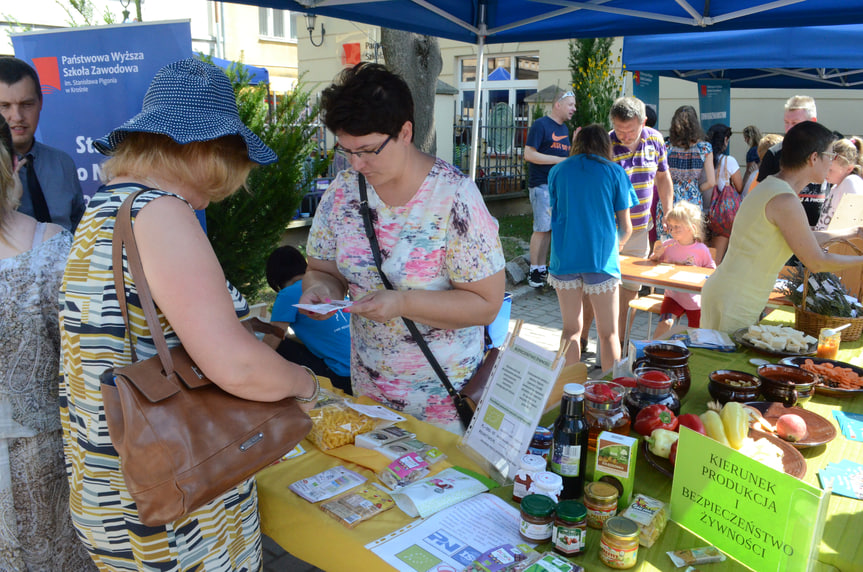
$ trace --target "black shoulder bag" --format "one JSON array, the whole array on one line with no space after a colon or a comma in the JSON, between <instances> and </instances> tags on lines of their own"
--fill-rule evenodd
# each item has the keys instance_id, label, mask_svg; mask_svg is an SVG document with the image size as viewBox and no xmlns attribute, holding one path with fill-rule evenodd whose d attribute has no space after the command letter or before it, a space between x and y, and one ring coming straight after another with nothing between
<instances>
[{"instance_id":1,"label":"black shoulder bag","mask_svg":"<svg viewBox=\"0 0 863 572\"><path fill-rule=\"evenodd\" d=\"M459 417L466 429L470 425L478 401L487 383L499 352L499 348L492 348L486 354L481 365L460 392L455 390L443 369L431 351L415 323L410 319L402 317L403 321L417 344L425 356L452 399ZM383 271L381 253L371 218L365 177L359 173L360 212L364 222L365 232L370 243L372 254L382 281L386 289L394 290L393 286Z\"/></svg>"}]
</instances>

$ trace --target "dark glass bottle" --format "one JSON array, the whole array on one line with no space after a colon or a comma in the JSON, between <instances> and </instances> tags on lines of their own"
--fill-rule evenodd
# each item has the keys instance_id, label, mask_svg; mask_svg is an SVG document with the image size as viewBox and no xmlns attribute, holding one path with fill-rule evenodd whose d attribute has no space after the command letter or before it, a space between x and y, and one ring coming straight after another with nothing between
<instances>
[{"instance_id":1,"label":"dark glass bottle","mask_svg":"<svg viewBox=\"0 0 863 572\"><path fill-rule=\"evenodd\" d=\"M584 385L571 383L565 385L559 416L552 427L553 436L549 459L550 470L563 478L563 490L560 495L560 500L581 498L583 492L587 462L589 427L584 417Z\"/></svg>"}]
</instances>

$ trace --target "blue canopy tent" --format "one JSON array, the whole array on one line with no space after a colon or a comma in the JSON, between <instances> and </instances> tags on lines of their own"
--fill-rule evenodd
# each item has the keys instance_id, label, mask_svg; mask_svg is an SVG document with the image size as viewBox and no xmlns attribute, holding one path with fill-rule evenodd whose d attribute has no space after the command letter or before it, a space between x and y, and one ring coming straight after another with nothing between
<instances>
[{"instance_id":1,"label":"blue canopy tent","mask_svg":"<svg viewBox=\"0 0 863 572\"><path fill-rule=\"evenodd\" d=\"M249 75L249 80L250 84L255 85L259 83L269 83L269 74L266 68L254 66L237 62ZM211 57L213 64L227 70L234 62L224 59L216 57Z\"/></svg>"},{"instance_id":2,"label":"blue canopy tent","mask_svg":"<svg viewBox=\"0 0 863 572\"><path fill-rule=\"evenodd\" d=\"M697 9L691 0L233 0L234 2L321 15L460 41L477 45L477 67L482 70L485 44L591 37L607 37L690 32L694 29L731 30L809 25L863 24L863 2L847 0L703 0ZM475 175L479 131L474 128L471 155L471 177ZM477 74L475 107L480 108L482 74Z\"/></svg>"},{"instance_id":3,"label":"blue canopy tent","mask_svg":"<svg viewBox=\"0 0 863 572\"><path fill-rule=\"evenodd\" d=\"M863 89L863 58L860 54L860 41L863 36L863 25L856 25L815 26L775 29L761 29L754 33L739 30L710 32L625 37L623 44L623 62L629 70L654 71L663 76L691 80L710 78L728 79L733 88L831 89Z\"/></svg>"}]
</instances>

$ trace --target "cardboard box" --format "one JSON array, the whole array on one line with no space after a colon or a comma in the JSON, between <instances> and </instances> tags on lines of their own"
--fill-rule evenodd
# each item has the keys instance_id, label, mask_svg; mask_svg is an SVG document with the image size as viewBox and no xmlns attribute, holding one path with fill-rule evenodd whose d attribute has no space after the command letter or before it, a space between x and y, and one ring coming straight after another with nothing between
<instances>
[{"instance_id":1,"label":"cardboard box","mask_svg":"<svg viewBox=\"0 0 863 572\"><path fill-rule=\"evenodd\" d=\"M609 431L602 431L597 438L597 449L594 469L593 480L609 482L618 488L620 495L618 501L618 510L622 510L630 505L633 491L639 439L633 437L620 435Z\"/></svg>"}]
</instances>

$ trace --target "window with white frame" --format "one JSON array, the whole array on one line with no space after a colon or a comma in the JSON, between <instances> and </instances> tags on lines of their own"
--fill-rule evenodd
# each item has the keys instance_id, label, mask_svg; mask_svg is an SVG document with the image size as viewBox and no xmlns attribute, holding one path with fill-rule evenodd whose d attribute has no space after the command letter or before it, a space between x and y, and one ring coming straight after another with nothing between
<instances>
[{"instance_id":1,"label":"window with white frame","mask_svg":"<svg viewBox=\"0 0 863 572\"><path fill-rule=\"evenodd\" d=\"M292 13L290 11L259 7L259 36L266 38L272 38L284 40L297 40L297 18L298 14Z\"/></svg>"},{"instance_id":2,"label":"window with white frame","mask_svg":"<svg viewBox=\"0 0 863 572\"><path fill-rule=\"evenodd\" d=\"M534 54L512 54L510 55L494 55L486 58L485 73L482 84L483 98L483 108L486 110L501 102L509 104L515 111L525 108L523 99L537 91L539 62L539 56ZM466 57L459 62L459 108L463 110L463 115L472 116L475 98L476 64L476 57Z\"/></svg>"}]
</instances>

